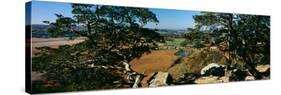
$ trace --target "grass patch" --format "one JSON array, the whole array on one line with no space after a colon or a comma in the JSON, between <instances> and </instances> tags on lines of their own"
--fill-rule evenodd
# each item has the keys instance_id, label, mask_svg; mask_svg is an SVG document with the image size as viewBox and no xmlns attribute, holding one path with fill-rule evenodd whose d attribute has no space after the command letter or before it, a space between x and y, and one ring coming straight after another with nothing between
<instances>
[{"instance_id":1,"label":"grass patch","mask_svg":"<svg viewBox=\"0 0 281 95\"><path fill-rule=\"evenodd\" d=\"M170 40L168 40L164 43L169 46L175 46L180 47L182 42L185 41L185 38L174 38Z\"/></svg>"}]
</instances>

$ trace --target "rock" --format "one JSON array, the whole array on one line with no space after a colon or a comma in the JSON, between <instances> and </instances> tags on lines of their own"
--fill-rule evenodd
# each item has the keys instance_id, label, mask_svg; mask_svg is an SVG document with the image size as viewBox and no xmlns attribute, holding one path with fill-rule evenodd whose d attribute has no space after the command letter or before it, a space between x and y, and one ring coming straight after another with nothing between
<instances>
[{"instance_id":1,"label":"rock","mask_svg":"<svg viewBox=\"0 0 281 95\"><path fill-rule=\"evenodd\" d=\"M219 65L215 63L210 63L212 64L209 64L202 69L201 70L201 75L206 76L211 76L209 75L216 76L224 76L225 72L225 70L226 66L224 65Z\"/></svg>"},{"instance_id":2,"label":"rock","mask_svg":"<svg viewBox=\"0 0 281 95\"><path fill-rule=\"evenodd\" d=\"M194 81L196 84L200 84L213 83L220 83L223 81L219 80L219 77L217 76L203 76L205 77L201 77L197 79Z\"/></svg>"},{"instance_id":3,"label":"rock","mask_svg":"<svg viewBox=\"0 0 281 95\"><path fill-rule=\"evenodd\" d=\"M260 65L256 66L257 71L261 73L259 74L261 74L265 77L264 78L268 79L270 76L270 65L268 64L264 65Z\"/></svg>"},{"instance_id":4,"label":"rock","mask_svg":"<svg viewBox=\"0 0 281 95\"><path fill-rule=\"evenodd\" d=\"M266 72L270 69L270 65L266 64L268 65L258 65L256 68L259 72L264 73L262 72Z\"/></svg>"},{"instance_id":5,"label":"rock","mask_svg":"<svg viewBox=\"0 0 281 95\"><path fill-rule=\"evenodd\" d=\"M253 76L246 76L245 79L246 81L250 81L255 80L255 77Z\"/></svg>"},{"instance_id":6,"label":"rock","mask_svg":"<svg viewBox=\"0 0 281 95\"><path fill-rule=\"evenodd\" d=\"M168 72L158 72L158 74L157 72L153 78L155 78L151 80L150 83L149 87L153 87L164 86L170 85L168 84L172 83L172 78Z\"/></svg>"}]
</instances>

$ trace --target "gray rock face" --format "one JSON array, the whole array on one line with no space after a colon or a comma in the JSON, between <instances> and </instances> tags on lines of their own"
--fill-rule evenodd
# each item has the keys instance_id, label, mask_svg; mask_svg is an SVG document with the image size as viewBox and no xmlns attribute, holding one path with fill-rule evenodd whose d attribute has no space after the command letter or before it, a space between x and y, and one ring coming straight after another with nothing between
<instances>
[{"instance_id":1,"label":"gray rock face","mask_svg":"<svg viewBox=\"0 0 281 95\"><path fill-rule=\"evenodd\" d=\"M223 65L219 65L215 63L210 63L212 64L209 64L203 68L201 70L201 75L206 76L211 76L209 75L216 76L224 76L225 72L225 68L227 67Z\"/></svg>"},{"instance_id":2,"label":"gray rock face","mask_svg":"<svg viewBox=\"0 0 281 95\"><path fill-rule=\"evenodd\" d=\"M156 73L153 77L153 78L150 82L150 83L149 87L153 87L166 86L170 84L171 82L172 84L172 78L168 72L160 72Z\"/></svg>"}]
</instances>

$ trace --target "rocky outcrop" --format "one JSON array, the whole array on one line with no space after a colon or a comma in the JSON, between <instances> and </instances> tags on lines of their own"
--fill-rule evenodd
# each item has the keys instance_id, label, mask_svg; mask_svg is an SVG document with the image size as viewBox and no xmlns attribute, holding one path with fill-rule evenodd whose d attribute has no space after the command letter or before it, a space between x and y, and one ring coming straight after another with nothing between
<instances>
[{"instance_id":1,"label":"rocky outcrop","mask_svg":"<svg viewBox=\"0 0 281 95\"><path fill-rule=\"evenodd\" d=\"M153 79L148 83L150 83L149 87L153 87L166 86L172 83L173 79L172 78L168 72L158 72L152 77Z\"/></svg>"},{"instance_id":2,"label":"rocky outcrop","mask_svg":"<svg viewBox=\"0 0 281 95\"><path fill-rule=\"evenodd\" d=\"M206 76L211 76L209 75L216 76L224 76L225 72L225 70L226 66L224 65L220 65L215 63L211 63L201 69L201 75Z\"/></svg>"}]
</instances>

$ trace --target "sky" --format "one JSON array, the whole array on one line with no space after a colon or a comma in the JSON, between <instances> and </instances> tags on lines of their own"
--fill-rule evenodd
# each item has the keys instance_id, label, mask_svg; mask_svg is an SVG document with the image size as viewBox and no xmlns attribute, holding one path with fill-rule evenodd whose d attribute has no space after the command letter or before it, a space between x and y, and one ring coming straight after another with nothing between
<instances>
[{"instance_id":1,"label":"sky","mask_svg":"<svg viewBox=\"0 0 281 95\"><path fill-rule=\"evenodd\" d=\"M165 29L185 29L190 28L194 26L194 21L192 17L193 15L200 14L200 12L184 10L180 10L160 9L156 9L150 8L150 12L151 11L156 14L157 18L159 21L159 23L157 25L153 23L148 23L148 24L144 26L150 28ZM70 3L65 3L37 1L33 1L32 3L31 22L33 24L43 24L42 20L43 21L54 21L56 18L54 14L62 14L65 16L70 17L72 16L71 11L72 10L71 5Z\"/></svg>"}]
</instances>

